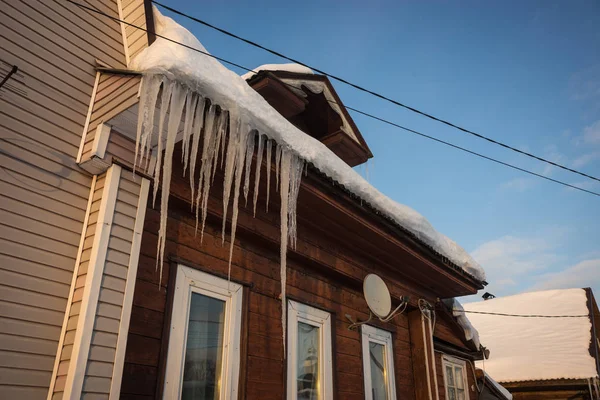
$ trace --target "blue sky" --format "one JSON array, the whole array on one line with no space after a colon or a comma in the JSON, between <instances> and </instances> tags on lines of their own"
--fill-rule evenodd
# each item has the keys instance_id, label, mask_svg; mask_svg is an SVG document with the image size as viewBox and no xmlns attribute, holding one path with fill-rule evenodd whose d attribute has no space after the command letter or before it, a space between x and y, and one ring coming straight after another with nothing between
<instances>
[{"instance_id":1,"label":"blue sky","mask_svg":"<svg viewBox=\"0 0 600 400\"><path fill-rule=\"evenodd\" d=\"M596 176L600 176L600 3L596 1L480 2L472 1L438 2L346 1L260 2L163 0L166 4L348 80L485 135ZM489 162L355 114L353 118L376 156L369 163L369 181L388 196L421 212L438 229L467 249L485 267L490 284L486 290L499 296L537 289L590 286L600 294L600 198L570 189ZM344 103L406 126L536 172L599 192L600 183L539 163L424 118L339 83L332 82ZM288 62L179 16L174 19L192 31L212 54L252 68L265 63Z\"/></svg>"}]
</instances>

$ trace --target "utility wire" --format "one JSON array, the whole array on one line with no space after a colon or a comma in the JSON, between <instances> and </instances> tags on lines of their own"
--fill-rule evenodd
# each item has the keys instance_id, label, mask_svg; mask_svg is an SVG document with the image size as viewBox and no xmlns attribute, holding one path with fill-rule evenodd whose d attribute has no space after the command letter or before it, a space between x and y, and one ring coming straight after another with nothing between
<instances>
[{"instance_id":1,"label":"utility wire","mask_svg":"<svg viewBox=\"0 0 600 400\"><path fill-rule=\"evenodd\" d=\"M353 83L345 79L309 65L259 44L211 24L205 21L163 4L154 0L150 0L155 4L164 8L174 13L218 31L226 35L261 49L279 57L311 69L314 71L364 92L428 118L474 136L505 148L565 170L600 182L600 178L587 174L533 154L519 149L460 126L443 119L439 118L393 99Z\"/></svg>"},{"instance_id":2,"label":"utility wire","mask_svg":"<svg viewBox=\"0 0 600 400\"><path fill-rule=\"evenodd\" d=\"M524 314L514 314L502 313L490 312L459 310L453 310L453 312L457 313L469 313L478 314L499 316L510 317L536 318L589 318L589 315L542 315L534 314L530 315Z\"/></svg>"},{"instance_id":3,"label":"utility wire","mask_svg":"<svg viewBox=\"0 0 600 400\"><path fill-rule=\"evenodd\" d=\"M555 179L531 171L484 155L422 133L387 120L366 112L361 111L357 109L339 104L334 101L327 100L333 104L337 104L357 113L409 132L413 133L471 154L526 173L535 176L584 192L600 197L600 193L589 190ZM159 34L154 32L156 36L189 49L218 60L222 62L250 72L258 73L251 69L201 50ZM138 26L112 16L94 8L81 4L73 0L64 0L79 7L104 16L113 20L149 33L148 29ZM282 82L288 86L293 88L302 90L301 88Z\"/></svg>"}]
</instances>

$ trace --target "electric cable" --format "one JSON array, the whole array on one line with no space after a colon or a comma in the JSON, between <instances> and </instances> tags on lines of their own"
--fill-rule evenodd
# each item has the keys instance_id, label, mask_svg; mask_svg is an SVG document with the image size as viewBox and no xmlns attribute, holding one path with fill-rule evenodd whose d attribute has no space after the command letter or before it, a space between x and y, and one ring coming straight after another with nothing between
<instances>
[{"instance_id":1,"label":"electric cable","mask_svg":"<svg viewBox=\"0 0 600 400\"><path fill-rule=\"evenodd\" d=\"M547 159L509 145L455 124L444 119L436 117L428 113L402 103L391 98L358 85L338 76L331 74L271 49L202 20L154 0L150 0L155 4L162 7L167 10L201 24L231 37L268 52L279 57L308 68L318 73L359 90L423 116L461 131L526 156L562 169L600 182L600 178L593 176L557 163Z\"/></svg>"},{"instance_id":2,"label":"electric cable","mask_svg":"<svg viewBox=\"0 0 600 400\"><path fill-rule=\"evenodd\" d=\"M344 107L349 110L409 132L413 133L468 153L531 175L568 187L600 197L600 193L586 189L555 179L534 172L493 158L437 138L422 133L395 123L385 119L363 111L328 100L330 102ZM156 36L202 54L213 58L222 62L250 72L258 73L251 69L201 50L159 34L154 32ZM148 29L141 27L112 16L101 11L79 3L73 0L64 0L79 7L107 17L113 20L149 33ZM301 89L283 82L284 84L297 89Z\"/></svg>"}]
</instances>

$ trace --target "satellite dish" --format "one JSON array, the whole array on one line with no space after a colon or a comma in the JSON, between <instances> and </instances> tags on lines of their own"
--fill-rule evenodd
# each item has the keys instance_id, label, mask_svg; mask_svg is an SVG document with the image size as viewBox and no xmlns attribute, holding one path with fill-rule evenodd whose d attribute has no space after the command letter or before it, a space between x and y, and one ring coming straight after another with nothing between
<instances>
[{"instance_id":1,"label":"satellite dish","mask_svg":"<svg viewBox=\"0 0 600 400\"><path fill-rule=\"evenodd\" d=\"M385 318L390 314L391 308L391 297L386 284L378 275L373 274L369 274L364 278L363 287L364 296L368 306L374 315L381 319Z\"/></svg>"}]
</instances>

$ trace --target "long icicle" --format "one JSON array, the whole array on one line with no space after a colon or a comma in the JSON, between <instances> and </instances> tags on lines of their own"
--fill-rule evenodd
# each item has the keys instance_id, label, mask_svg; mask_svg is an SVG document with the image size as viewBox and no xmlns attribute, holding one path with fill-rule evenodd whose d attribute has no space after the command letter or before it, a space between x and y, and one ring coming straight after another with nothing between
<instances>
[{"instance_id":1,"label":"long icicle","mask_svg":"<svg viewBox=\"0 0 600 400\"><path fill-rule=\"evenodd\" d=\"M284 150L281 159L281 171L280 188L279 190L281 198L280 221L280 230L281 234L280 239L280 268L281 290L282 312L282 320L284 353L285 355L286 334L286 319L287 315L286 302L286 286L287 264L288 221L288 208L289 198L291 159L291 152ZM278 146L278 153L281 153L281 146Z\"/></svg>"},{"instance_id":2,"label":"long icicle","mask_svg":"<svg viewBox=\"0 0 600 400\"><path fill-rule=\"evenodd\" d=\"M163 134L164 124L170 103L172 88L173 90L173 83L166 78L163 78L163 86L161 102L161 106L159 118L157 150L156 157L156 161L153 176L154 181L153 196L153 206L155 205L156 197L158 191L158 187L160 183L162 161L163 139Z\"/></svg>"},{"instance_id":3,"label":"long icicle","mask_svg":"<svg viewBox=\"0 0 600 400\"><path fill-rule=\"evenodd\" d=\"M255 135L256 131L251 131L248 138L247 143L245 159L245 172L244 187L243 189L245 201L245 206L247 206L249 189L250 183L250 173L255 144Z\"/></svg>"},{"instance_id":4,"label":"long icicle","mask_svg":"<svg viewBox=\"0 0 600 400\"><path fill-rule=\"evenodd\" d=\"M194 124L192 131L192 136L193 134L191 151L189 157L189 166L190 176L189 174L191 193L191 205L192 211L194 206L194 188L195 170L200 138L204 122L204 113L206 102L206 98L200 97L196 106Z\"/></svg>"},{"instance_id":5,"label":"long icicle","mask_svg":"<svg viewBox=\"0 0 600 400\"><path fill-rule=\"evenodd\" d=\"M142 159L147 147L149 147L148 138L152 136L154 125L154 116L156 103L162 80L158 75L147 75L142 78L140 89L141 94L138 109L138 120L133 171L135 175L136 166L142 163Z\"/></svg>"},{"instance_id":6,"label":"long icicle","mask_svg":"<svg viewBox=\"0 0 600 400\"><path fill-rule=\"evenodd\" d=\"M256 216L257 198L258 198L259 186L260 178L264 148L265 136L260 134L258 136L258 145L256 162L255 175L254 189L253 196L253 213L254 217Z\"/></svg>"},{"instance_id":7,"label":"long icicle","mask_svg":"<svg viewBox=\"0 0 600 400\"><path fill-rule=\"evenodd\" d=\"M161 195L160 214L160 226L158 235L157 262L160 265L159 288L162 281L162 271L163 267L166 238L166 231L168 215L168 204L172 171L173 154L176 136L180 123L187 91L184 87L177 83L173 83L168 125L163 170L163 179ZM163 155L158 152L157 157L159 158Z\"/></svg>"},{"instance_id":8,"label":"long icicle","mask_svg":"<svg viewBox=\"0 0 600 400\"><path fill-rule=\"evenodd\" d=\"M267 139L266 142L266 172L267 176L266 185L266 212L268 213L269 202L270 188L271 164L272 160L272 143L271 139Z\"/></svg>"},{"instance_id":9,"label":"long icicle","mask_svg":"<svg viewBox=\"0 0 600 400\"><path fill-rule=\"evenodd\" d=\"M224 188L223 186L223 210L222 233L222 245L225 241L225 234L226 222L232 183L236 164L237 154L238 153L237 148L240 138L240 134L241 122L240 117L236 114L230 113L230 125L228 142L227 147L227 151L225 157Z\"/></svg>"},{"instance_id":10,"label":"long icicle","mask_svg":"<svg viewBox=\"0 0 600 400\"><path fill-rule=\"evenodd\" d=\"M201 205L203 197L208 195L209 185L206 185L205 180L207 180L207 172L210 177L210 169L212 166L212 161L211 157L212 153L211 149L214 136L215 121L218 125L219 120L215 120L216 117L217 105L211 104L206 120L204 131L204 136L201 159L201 164L199 173L196 203L196 224L195 229L197 233L200 212L202 208ZM203 229L202 227L201 236L201 243L203 236ZM201 211L204 215L204 210Z\"/></svg>"},{"instance_id":11,"label":"long icicle","mask_svg":"<svg viewBox=\"0 0 600 400\"><path fill-rule=\"evenodd\" d=\"M183 133L182 144L182 153L183 173L184 178L185 176L188 165L190 146L190 139L192 135L193 124L195 116L196 107L198 102L199 97L197 93L194 93L186 98L186 112L185 116Z\"/></svg>"}]
</instances>

